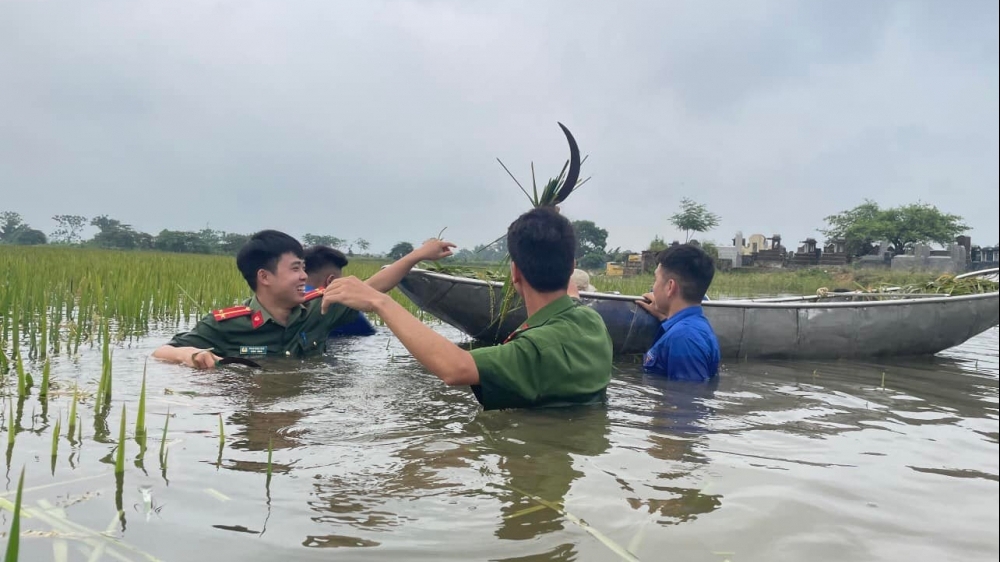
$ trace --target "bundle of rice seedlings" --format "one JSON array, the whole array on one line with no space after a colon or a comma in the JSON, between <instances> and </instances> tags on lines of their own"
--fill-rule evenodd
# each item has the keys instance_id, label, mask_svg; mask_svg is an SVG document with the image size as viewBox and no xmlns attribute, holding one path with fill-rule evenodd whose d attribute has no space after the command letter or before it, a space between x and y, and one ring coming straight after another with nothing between
<instances>
[{"instance_id":1,"label":"bundle of rice seedlings","mask_svg":"<svg viewBox=\"0 0 1000 562\"><path fill-rule=\"evenodd\" d=\"M546 207L553 207L559 210L559 204L565 202L570 195L590 178L578 182L581 164L586 158L581 160L578 146L572 134L562 123L558 123L568 142L570 150L570 158L566 162L558 175L547 182L539 194L533 163L531 164L532 178L532 194L528 192L498 157L500 164L529 200L533 208ZM502 261L497 276L503 280L502 296L496 322L497 329L499 329L507 313L514 309L514 301L517 296L513 286L509 266L510 256L508 252ZM505 235L498 238L483 248L488 248L505 238ZM495 303L491 302L491 315L495 309Z\"/></svg>"}]
</instances>

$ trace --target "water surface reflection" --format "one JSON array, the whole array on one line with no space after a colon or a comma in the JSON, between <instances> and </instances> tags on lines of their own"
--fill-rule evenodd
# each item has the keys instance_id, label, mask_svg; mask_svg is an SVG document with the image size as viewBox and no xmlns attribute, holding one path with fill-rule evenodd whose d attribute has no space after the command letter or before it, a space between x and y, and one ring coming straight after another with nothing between
<instances>
[{"instance_id":1,"label":"water surface reflection","mask_svg":"<svg viewBox=\"0 0 1000 562\"><path fill-rule=\"evenodd\" d=\"M375 337L340 340L334 353L322 360L265 365L269 371L255 374L238 367L209 376L166 365L150 365L149 426L156 435L168 405L171 412L169 478L132 469L126 473L122 497L114 498L107 460L115 444L95 442L91 423L72 465L61 459L49 480L46 431L21 432L11 467L27 462L35 484L57 485L28 498L33 504L59 495L108 494L107 498L70 504L66 516L82 525L103 529L120 505L141 504L140 486L159 503L155 517L130 519L118 539L166 559L201 559L206 553L231 559L328 559L331 549L350 560L615 560L614 549L628 550L639 560L830 560L995 559L998 541L998 341L995 327L961 347L930 359L871 362L732 362L712 385L670 382L644 375L636 362L619 361L606 406L534 411L481 412L469 389L447 387L425 372L384 331ZM144 348L122 351L117 400L135 400ZM219 413L225 422L226 442L220 458L217 433ZM268 446L273 449L273 480L265 487ZM45 459L45 471L32 467L32 455ZM68 482L95 475L100 478L76 485ZM119 411L107 418L116 429ZM52 403L50 413L67 405Z\"/></svg>"}]
</instances>

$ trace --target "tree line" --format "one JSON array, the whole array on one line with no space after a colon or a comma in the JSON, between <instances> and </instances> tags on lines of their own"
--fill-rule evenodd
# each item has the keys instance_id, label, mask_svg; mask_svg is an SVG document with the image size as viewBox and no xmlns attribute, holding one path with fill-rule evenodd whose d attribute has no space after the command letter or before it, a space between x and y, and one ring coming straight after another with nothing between
<instances>
[{"instance_id":1,"label":"tree line","mask_svg":"<svg viewBox=\"0 0 1000 562\"><path fill-rule=\"evenodd\" d=\"M156 236L136 230L130 225L104 215L91 218L77 215L54 215L56 228L48 235L24 222L20 214L12 211L0 212L0 244L37 245L46 244L77 245L126 250L155 250L167 252L234 255L247 240L250 234L226 232L207 228L197 231L163 230ZM854 208L825 218L826 228L819 231L827 237L827 242L840 242L851 257L870 254L879 242L886 241L893 254L902 254L918 244L936 243L945 246L970 229L960 216L942 212L930 204L918 203L883 209L874 201L866 200ZM577 240L576 258L579 266L586 269L600 269L608 261L624 261L629 254L639 253L628 249L607 247L608 231L589 220L576 220L572 222ZM678 210L665 221L685 234L685 242L698 242L692 236L710 231L719 225L720 219L702 204L683 198ZM497 263L507 255L506 240L501 238L495 241L459 250L449 261L480 263ZM329 235L307 233L301 239L306 246L321 244L339 249L349 255L369 255L370 243L363 238L348 239ZM388 259L397 259L413 250L413 243L400 240L387 254ZM659 251L669 246L658 234L650 242L646 250ZM708 253L718 257L717 248L710 240L699 243ZM83 232L90 225L98 230L91 238L84 239Z\"/></svg>"},{"instance_id":2,"label":"tree line","mask_svg":"<svg viewBox=\"0 0 1000 562\"><path fill-rule=\"evenodd\" d=\"M56 215L52 217L57 227L48 235L24 222L20 214L12 211L0 212L0 244L29 245L71 245L123 250L153 250L180 253L235 255L249 238L249 234L228 232L206 228L198 231L162 230L155 235L137 230L131 225L105 215L89 218L78 215ZM355 249L364 256L370 248L370 243L361 237L352 240L331 236L308 233L302 237L304 245L325 244L355 256ZM97 232L90 238L84 238L83 234L88 226L96 228Z\"/></svg>"}]
</instances>

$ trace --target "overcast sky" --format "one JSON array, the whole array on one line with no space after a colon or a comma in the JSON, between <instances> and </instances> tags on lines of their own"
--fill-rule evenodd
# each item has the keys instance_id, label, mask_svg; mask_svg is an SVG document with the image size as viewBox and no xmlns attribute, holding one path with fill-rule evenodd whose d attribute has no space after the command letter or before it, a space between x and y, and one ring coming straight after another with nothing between
<instances>
[{"instance_id":1,"label":"overcast sky","mask_svg":"<svg viewBox=\"0 0 1000 562\"><path fill-rule=\"evenodd\" d=\"M967 218L974 244L998 241L998 89L998 3L994 0L876 0L583 2L387 1L87 2L0 1L0 210L18 210L31 225L51 233L53 214L109 215L142 230L213 228L245 232L266 228L367 238L378 252L401 240L417 242L441 232L464 248L494 239L530 205L496 161L497 156L525 183L533 160L541 183L558 172L569 151L556 121L566 124L588 158L582 173L594 177L562 207L569 218L592 220L609 231L609 245L642 250L653 236L678 237L667 221L683 196L705 204L722 218L720 226L702 238L728 244L735 231L782 235L788 246L816 233L826 216L870 199L889 206L924 201Z\"/></svg>"}]
</instances>

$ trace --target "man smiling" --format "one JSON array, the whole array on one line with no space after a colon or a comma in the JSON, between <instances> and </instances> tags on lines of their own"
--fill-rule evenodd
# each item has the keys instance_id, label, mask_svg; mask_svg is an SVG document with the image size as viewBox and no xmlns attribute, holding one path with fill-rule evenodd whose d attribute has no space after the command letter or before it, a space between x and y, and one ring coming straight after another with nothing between
<instances>
[{"instance_id":1,"label":"man smiling","mask_svg":"<svg viewBox=\"0 0 1000 562\"><path fill-rule=\"evenodd\" d=\"M327 336L332 329L356 320L358 312L343 305L334 305L323 311L320 307L323 290L306 291L307 277L303 248L299 242L287 234L273 230L264 230L253 235L236 256L237 266L254 295L243 305L214 311L202 318L191 331L178 334L169 342L156 350L152 355L159 359L202 369L213 368L222 357L303 357L325 352ZM450 255L454 244L432 239L410 254L378 272L364 283L381 292L389 291L422 259L436 260Z\"/></svg>"}]
</instances>

